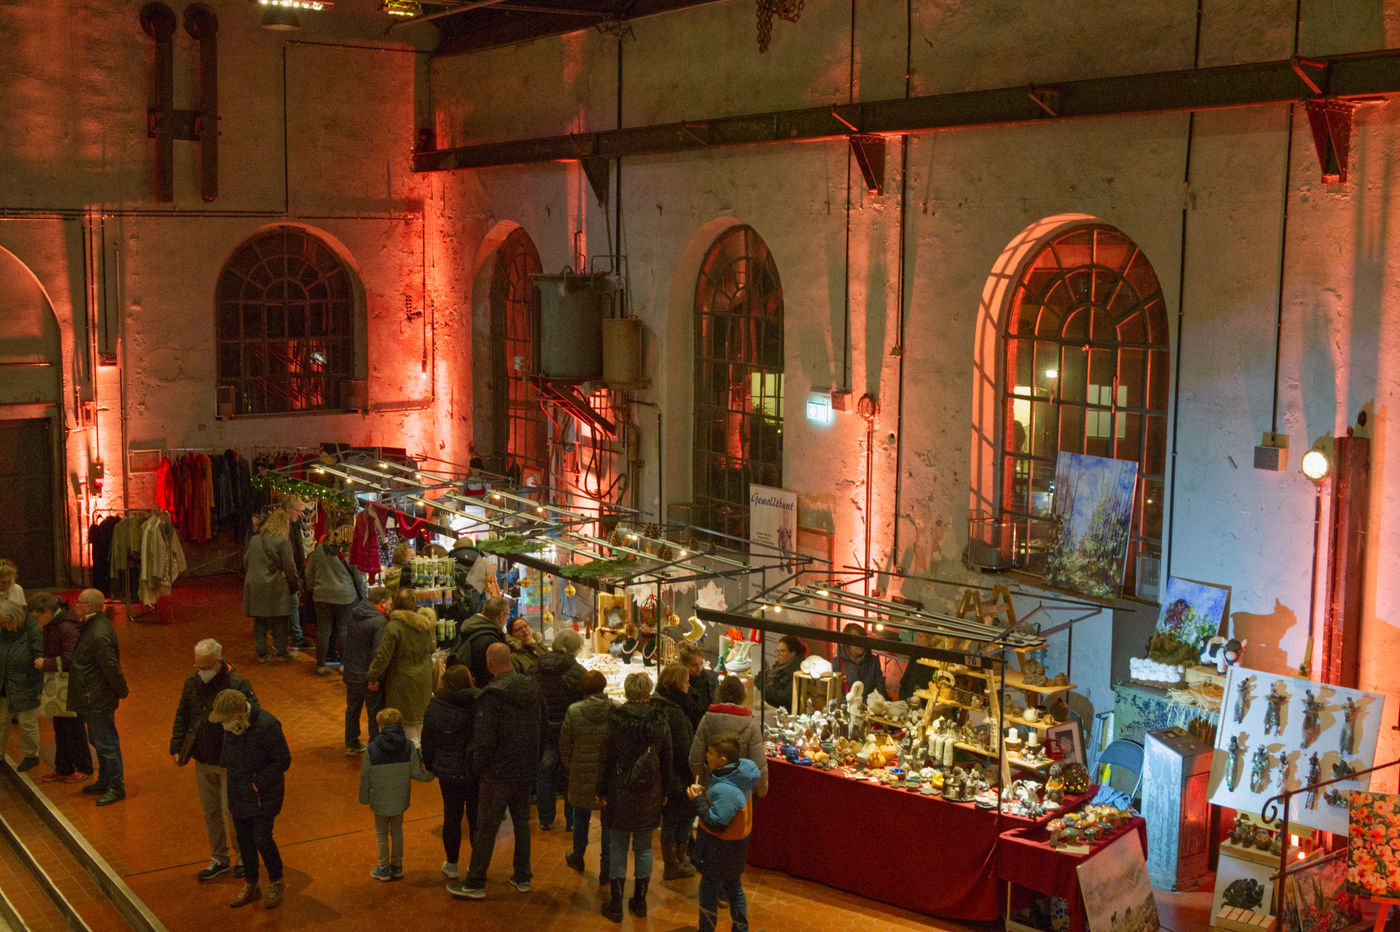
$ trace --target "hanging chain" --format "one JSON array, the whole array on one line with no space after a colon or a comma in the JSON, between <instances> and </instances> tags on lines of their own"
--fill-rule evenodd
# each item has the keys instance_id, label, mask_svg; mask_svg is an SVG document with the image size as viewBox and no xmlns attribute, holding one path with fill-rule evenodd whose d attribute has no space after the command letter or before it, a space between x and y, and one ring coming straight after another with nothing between
<instances>
[{"instance_id":1,"label":"hanging chain","mask_svg":"<svg viewBox=\"0 0 1400 932\"><path fill-rule=\"evenodd\" d=\"M796 22L805 7L805 0L757 0L757 20L758 44L760 52L767 52L771 39L773 15L785 21Z\"/></svg>"}]
</instances>

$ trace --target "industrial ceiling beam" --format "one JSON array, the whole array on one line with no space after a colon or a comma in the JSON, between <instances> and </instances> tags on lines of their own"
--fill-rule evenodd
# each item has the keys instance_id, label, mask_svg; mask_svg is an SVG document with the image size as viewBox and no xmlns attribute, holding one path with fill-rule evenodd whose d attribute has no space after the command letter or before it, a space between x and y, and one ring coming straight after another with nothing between
<instances>
[{"instance_id":1,"label":"industrial ceiling beam","mask_svg":"<svg viewBox=\"0 0 1400 932\"><path fill-rule=\"evenodd\" d=\"M1308 60L1306 73L1297 67L1299 59L1083 80L1051 85L1023 86L784 111L465 146L415 153L413 164L415 172L445 171L547 162L688 152L722 147L836 139L857 135L903 135L957 128L1069 120L1087 117L1201 111L1324 99L1348 99L1400 93L1400 48Z\"/></svg>"}]
</instances>

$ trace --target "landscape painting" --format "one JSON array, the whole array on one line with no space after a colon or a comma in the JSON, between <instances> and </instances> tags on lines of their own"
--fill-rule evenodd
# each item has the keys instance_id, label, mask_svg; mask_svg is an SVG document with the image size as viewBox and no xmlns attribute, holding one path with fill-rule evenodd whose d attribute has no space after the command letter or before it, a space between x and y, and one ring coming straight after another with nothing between
<instances>
[{"instance_id":1,"label":"landscape painting","mask_svg":"<svg viewBox=\"0 0 1400 932\"><path fill-rule=\"evenodd\" d=\"M1135 832L1129 832L1112 841L1092 857L1086 859L1077 866L1077 873L1090 932L1154 932L1160 928L1160 922L1144 858L1140 836Z\"/></svg>"},{"instance_id":2,"label":"landscape painting","mask_svg":"<svg viewBox=\"0 0 1400 932\"><path fill-rule=\"evenodd\" d=\"M1055 587L1098 597L1113 597L1121 586L1132 520L1137 462L1061 452L1058 457L1055 479L1052 538L1044 569L1044 580Z\"/></svg>"},{"instance_id":3,"label":"landscape painting","mask_svg":"<svg viewBox=\"0 0 1400 932\"><path fill-rule=\"evenodd\" d=\"M1188 645L1198 646L1206 639L1213 637L1219 633L1229 596L1229 588L1201 583L1173 576L1169 577L1156 628L1159 633L1170 633Z\"/></svg>"},{"instance_id":4,"label":"landscape painting","mask_svg":"<svg viewBox=\"0 0 1400 932\"><path fill-rule=\"evenodd\" d=\"M1342 932L1363 927L1361 910L1356 897L1346 891L1344 884L1347 866L1343 851L1317 858L1287 875L1284 886L1284 902L1279 914L1280 932Z\"/></svg>"}]
</instances>

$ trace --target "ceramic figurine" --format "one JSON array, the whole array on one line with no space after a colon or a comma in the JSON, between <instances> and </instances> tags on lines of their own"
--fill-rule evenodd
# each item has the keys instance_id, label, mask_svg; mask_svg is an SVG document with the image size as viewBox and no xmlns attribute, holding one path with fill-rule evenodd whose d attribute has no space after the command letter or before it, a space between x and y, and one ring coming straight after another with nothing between
<instances>
[{"instance_id":1,"label":"ceramic figurine","mask_svg":"<svg viewBox=\"0 0 1400 932\"><path fill-rule=\"evenodd\" d=\"M1238 783L1241 746L1239 736L1231 736L1225 760L1225 778L1228 791L1234 792Z\"/></svg>"},{"instance_id":2,"label":"ceramic figurine","mask_svg":"<svg viewBox=\"0 0 1400 932\"><path fill-rule=\"evenodd\" d=\"M1335 778L1342 779L1351 776L1356 773L1356 769L1350 765L1347 761L1342 760L1333 764L1332 769Z\"/></svg>"},{"instance_id":3,"label":"ceramic figurine","mask_svg":"<svg viewBox=\"0 0 1400 932\"><path fill-rule=\"evenodd\" d=\"M1324 798L1328 805L1345 809L1349 807L1349 801L1346 795L1334 788L1326 793Z\"/></svg>"},{"instance_id":4,"label":"ceramic figurine","mask_svg":"<svg viewBox=\"0 0 1400 932\"><path fill-rule=\"evenodd\" d=\"M1279 785L1281 789L1287 789L1294 788L1296 784L1293 779L1293 761L1289 751L1284 751L1279 754L1278 762L1279 776ZM1298 752L1292 752L1295 757Z\"/></svg>"},{"instance_id":5,"label":"ceramic figurine","mask_svg":"<svg viewBox=\"0 0 1400 932\"><path fill-rule=\"evenodd\" d=\"M1281 712L1289 698L1281 680L1275 682L1267 698L1269 708L1265 714L1264 734L1282 734Z\"/></svg>"},{"instance_id":6,"label":"ceramic figurine","mask_svg":"<svg viewBox=\"0 0 1400 932\"><path fill-rule=\"evenodd\" d=\"M1310 757L1307 781L1310 788L1305 795L1305 806L1310 809L1316 809L1317 791L1316 784L1320 782L1321 777L1320 762L1318 755L1315 751Z\"/></svg>"},{"instance_id":7,"label":"ceramic figurine","mask_svg":"<svg viewBox=\"0 0 1400 932\"><path fill-rule=\"evenodd\" d=\"M1221 635L1201 640L1201 651L1200 658L1202 664L1216 666L1218 674L1225 674L1229 667L1240 662L1247 647L1247 640L1227 639Z\"/></svg>"},{"instance_id":8,"label":"ceramic figurine","mask_svg":"<svg viewBox=\"0 0 1400 932\"><path fill-rule=\"evenodd\" d=\"M1307 689L1303 702L1303 732L1304 738L1302 748L1308 748L1320 733L1320 716L1325 704L1313 696L1312 690Z\"/></svg>"},{"instance_id":9,"label":"ceramic figurine","mask_svg":"<svg viewBox=\"0 0 1400 932\"><path fill-rule=\"evenodd\" d=\"M1359 710L1359 706L1352 697L1347 697L1343 709L1343 725L1341 729L1339 745L1341 754L1345 756L1354 753L1355 729L1356 718Z\"/></svg>"},{"instance_id":10,"label":"ceramic figurine","mask_svg":"<svg viewBox=\"0 0 1400 932\"><path fill-rule=\"evenodd\" d=\"M1255 751L1252 759L1250 787L1252 792L1259 793L1269 784L1268 775L1270 768L1270 756L1265 745L1259 745Z\"/></svg>"},{"instance_id":11,"label":"ceramic figurine","mask_svg":"<svg viewBox=\"0 0 1400 932\"><path fill-rule=\"evenodd\" d=\"M1250 703L1252 687L1255 677L1251 675L1241 679L1237 686L1237 696L1234 719L1237 724L1243 722Z\"/></svg>"}]
</instances>

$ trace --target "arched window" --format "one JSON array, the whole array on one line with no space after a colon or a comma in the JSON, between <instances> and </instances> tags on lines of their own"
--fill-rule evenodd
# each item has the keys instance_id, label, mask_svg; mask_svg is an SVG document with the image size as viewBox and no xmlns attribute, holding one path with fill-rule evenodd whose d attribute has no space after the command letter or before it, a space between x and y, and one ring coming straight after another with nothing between
<instances>
[{"instance_id":1,"label":"arched window","mask_svg":"<svg viewBox=\"0 0 1400 932\"><path fill-rule=\"evenodd\" d=\"M748 534L749 483L782 486L783 376L784 371L782 290L775 264L765 243L751 227L738 225L720 234L705 256L697 282L695 304L695 360L693 520L696 525L744 539Z\"/></svg>"},{"instance_id":2,"label":"arched window","mask_svg":"<svg viewBox=\"0 0 1400 932\"><path fill-rule=\"evenodd\" d=\"M355 377L354 291L349 270L327 244L302 228L285 226L256 235L243 243L224 266L216 288L218 385L232 387L236 415L343 409L342 384Z\"/></svg>"},{"instance_id":3,"label":"arched window","mask_svg":"<svg viewBox=\"0 0 1400 932\"><path fill-rule=\"evenodd\" d=\"M1165 460L1169 347L1163 297L1156 275L1142 251L1121 232L1103 225L1089 223L1058 233L1033 254L1017 279L1005 317L1004 362L1000 384L1000 514L1014 526L1014 563L1039 572L1051 534L1051 507L1057 455L1064 451L1138 462L1138 470L1125 580L1125 590L1131 593L1139 556L1160 555Z\"/></svg>"},{"instance_id":4,"label":"arched window","mask_svg":"<svg viewBox=\"0 0 1400 932\"><path fill-rule=\"evenodd\" d=\"M542 271L541 261L532 240L523 229L517 228L509 234L497 252L491 292L492 326L500 352L494 353L496 395L494 450L504 452L506 461L498 467L509 472L532 470L544 472L547 464L545 417L535 390L526 380L526 376L540 372L540 297L531 276Z\"/></svg>"}]
</instances>

